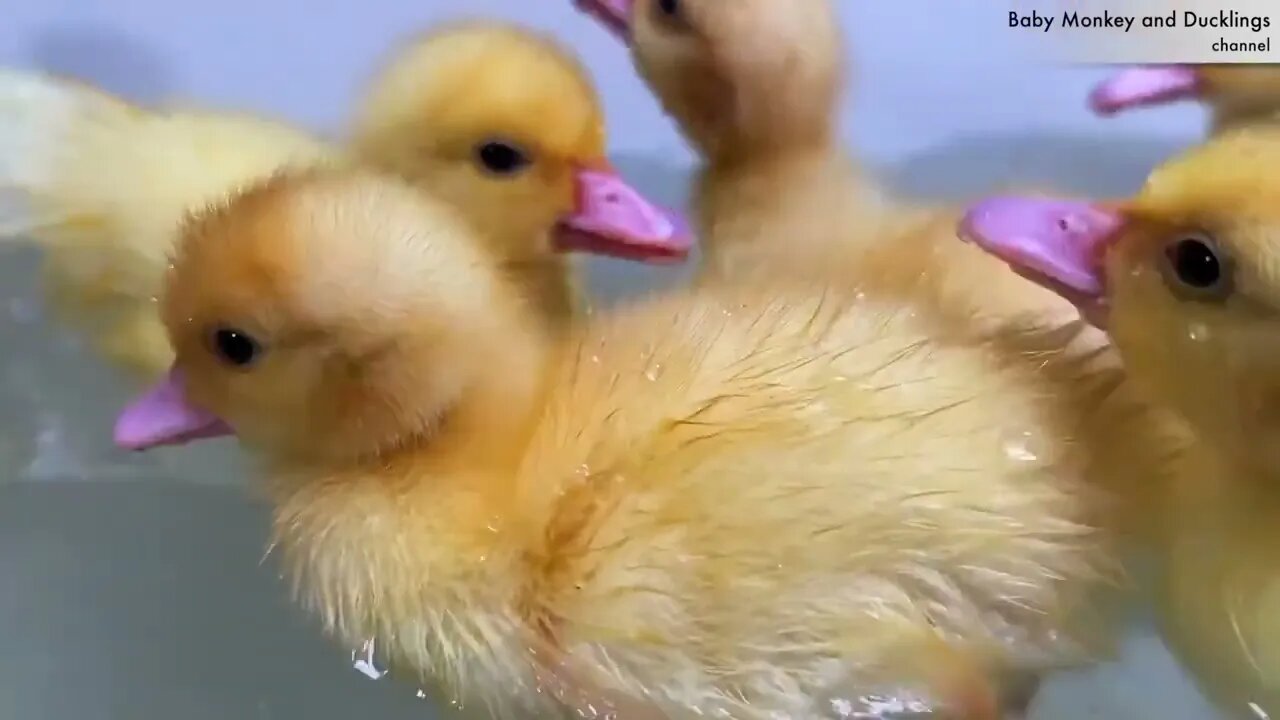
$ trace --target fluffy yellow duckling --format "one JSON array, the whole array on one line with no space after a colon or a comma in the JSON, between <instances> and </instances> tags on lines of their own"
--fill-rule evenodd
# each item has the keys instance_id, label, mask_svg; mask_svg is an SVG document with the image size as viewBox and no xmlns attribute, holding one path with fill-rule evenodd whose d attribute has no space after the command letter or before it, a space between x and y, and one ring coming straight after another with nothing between
<instances>
[{"instance_id":1,"label":"fluffy yellow duckling","mask_svg":"<svg viewBox=\"0 0 1280 720\"><path fill-rule=\"evenodd\" d=\"M704 278L743 280L746 273L774 275L789 267L806 283L817 272L886 297L911 300L948 326L975 324L986 329L1016 317L1065 322L1076 317L1069 304L1014 275L1000 272L999 264L975 249L953 242L960 207L926 206L893 197L857 166L840 143L837 111L844 81L844 50L840 24L831 0L734 0L576 0L576 4L619 33L629 44L636 67L703 160L694 186L693 211L704 258Z\"/></svg>"},{"instance_id":2,"label":"fluffy yellow duckling","mask_svg":"<svg viewBox=\"0 0 1280 720\"><path fill-rule=\"evenodd\" d=\"M571 276L560 251L582 249L639 258L680 259L689 251L690 237L672 216L652 206L607 167L603 121L597 98L576 59L544 38L514 27L490 23L472 23L428 33L403 50L375 81L353 137L353 149L447 194L482 231L486 241L553 321L568 317L573 303ZM154 308L169 253L182 217L286 166L346 159L348 152L299 130L256 117L206 111L139 108L87 86L36 74L8 70L0 72L0 187L23 191L30 199L30 216L0 220L0 229L11 239L30 237L47 248L48 296L66 322L90 337L107 360L149 380L163 373L173 358Z\"/></svg>"},{"instance_id":3,"label":"fluffy yellow duckling","mask_svg":"<svg viewBox=\"0 0 1280 720\"><path fill-rule=\"evenodd\" d=\"M648 262L667 263L683 261L692 247L692 237L680 216L654 207L621 179L607 162L604 112L588 73L572 53L548 37L511 25L470 21L437 29L399 49L371 84L353 124L352 145L362 159L394 171L459 206L508 265L528 294L558 322L570 318L581 302L565 254L555 250L579 250Z\"/></svg>"},{"instance_id":4,"label":"fluffy yellow duckling","mask_svg":"<svg viewBox=\"0 0 1280 720\"><path fill-rule=\"evenodd\" d=\"M693 201L706 267L717 273L732 274L737 265L760 262L759 254L785 255L776 251L777 238L786 238L789 252L804 244L826 246L851 237L846 221L865 209L877 192L843 151L833 124L843 85L843 42L833 7L825 0L800 0L785 5L765 0L745 0L731 4L696 1L577 0L577 4L620 35L632 49L637 68L703 160L696 181Z\"/></svg>"},{"instance_id":5,"label":"fluffy yellow duckling","mask_svg":"<svg viewBox=\"0 0 1280 720\"><path fill-rule=\"evenodd\" d=\"M1139 107L1157 105L1189 99L1197 100L1207 105L1211 112L1210 133L1214 134L1257 122L1269 122L1280 119L1280 66L1269 64L1207 65L1163 65L1136 67L1117 72L1096 86L1089 96L1089 104L1098 114L1109 115Z\"/></svg>"},{"instance_id":6,"label":"fluffy yellow duckling","mask_svg":"<svg viewBox=\"0 0 1280 720\"><path fill-rule=\"evenodd\" d=\"M1170 644L1222 708L1240 718L1273 717L1280 713L1280 575L1271 556L1280 538L1280 381L1280 253L1274 240L1280 232L1280 184L1275 169L1280 159L1280 129L1267 126L1229 132L1157 168L1136 198L1103 205L1015 198L996 198L973 208L968 223L970 237L1021 272L1064 294L1109 332L1135 384L1182 419L1192 432L1173 448L1173 475L1166 481L1129 489L1159 522L1158 547L1164 558L1160 608Z\"/></svg>"},{"instance_id":7,"label":"fluffy yellow duckling","mask_svg":"<svg viewBox=\"0 0 1280 720\"><path fill-rule=\"evenodd\" d=\"M389 659L472 708L499 714L545 711L547 702L643 704L665 716L800 717L868 710L876 689L910 686L966 718L991 716L974 683L987 664L1021 667L1060 658L1064 611L1097 576L1095 537L1081 521L1084 505L1027 367L1002 362L985 346L935 344L912 314L815 287L709 287L654 299L593 317L559 340L534 331L512 288L447 205L384 177L330 170L279 176L191 222L178 249L160 306L178 356L172 374L121 415L116 442L135 449L231 432L266 460L278 545L302 602L349 646L374 637Z\"/></svg>"}]
</instances>

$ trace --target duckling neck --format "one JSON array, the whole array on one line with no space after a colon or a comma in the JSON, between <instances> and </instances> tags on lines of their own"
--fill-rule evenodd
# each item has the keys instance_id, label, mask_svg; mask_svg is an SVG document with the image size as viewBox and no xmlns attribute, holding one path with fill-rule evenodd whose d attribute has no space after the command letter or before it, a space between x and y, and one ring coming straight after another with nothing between
<instances>
[{"instance_id":1,"label":"duckling neck","mask_svg":"<svg viewBox=\"0 0 1280 720\"><path fill-rule=\"evenodd\" d=\"M770 214L781 199L787 199L789 203L798 194L810 197L821 196L834 190L840 192L842 199L854 202L846 193L856 191L878 196L879 190L845 151L828 136L822 135L804 142L778 146L748 146L716 156L708 156L698 171L695 184L695 193L704 227L718 219L707 214L748 212L755 207Z\"/></svg>"},{"instance_id":2,"label":"duckling neck","mask_svg":"<svg viewBox=\"0 0 1280 720\"><path fill-rule=\"evenodd\" d=\"M507 271L510 281L518 290L524 300L529 303L545 330L558 333L578 314L580 299L578 288L575 283L571 257L544 254L509 261Z\"/></svg>"},{"instance_id":3,"label":"duckling neck","mask_svg":"<svg viewBox=\"0 0 1280 720\"><path fill-rule=\"evenodd\" d=\"M1280 469L1268 458L1258 457L1258 453L1250 452L1240 453L1240 457L1234 459L1234 471L1250 479L1250 485L1258 488L1259 492L1270 498L1273 504L1280 503Z\"/></svg>"},{"instance_id":4,"label":"duckling neck","mask_svg":"<svg viewBox=\"0 0 1280 720\"><path fill-rule=\"evenodd\" d=\"M694 207L706 265L721 272L731 272L739 257L752 256L756 250L776 250L781 237L787 242L820 245L846 231L837 215L852 205L875 208L879 190L838 147L827 141L816 141L811 144L764 152L751 152L708 160L697 175L694 191Z\"/></svg>"},{"instance_id":5,"label":"duckling neck","mask_svg":"<svg viewBox=\"0 0 1280 720\"><path fill-rule=\"evenodd\" d=\"M823 130L804 137L791 138L784 141L768 139L735 139L727 135L715 143L709 143L703 149L703 172L731 172L736 169L771 167L782 167L814 162L842 153L831 131Z\"/></svg>"},{"instance_id":6,"label":"duckling neck","mask_svg":"<svg viewBox=\"0 0 1280 720\"><path fill-rule=\"evenodd\" d=\"M364 472L331 473L320 478L277 477L273 545L292 583L297 601L322 621L327 631L350 650L375 640L379 663L388 663L394 676L441 681L487 670L485 658L521 659L532 642L521 606L525 591L519 546L510 540L511 511L501 489L511 475L493 467L465 467L459 458L414 458L406 455ZM510 683L510 677L468 678L479 689L491 683Z\"/></svg>"},{"instance_id":7,"label":"duckling neck","mask_svg":"<svg viewBox=\"0 0 1280 720\"><path fill-rule=\"evenodd\" d=\"M373 638L390 667L439 679L467 675L476 689L510 683L512 674L529 672L526 648L539 641L526 604L522 516L516 492L517 468L541 400L541 382L525 388L497 382L454 412L435 435L414 436L375 460L327 470L308 468L279 469L270 486L274 507L274 541L303 606L318 614L332 634L352 649ZM509 659L514 666L496 667L485 663L492 658Z\"/></svg>"},{"instance_id":8,"label":"duckling neck","mask_svg":"<svg viewBox=\"0 0 1280 720\"><path fill-rule=\"evenodd\" d=\"M1230 499L1232 504L1270 514L1280 508L1280 467L1253 448L1243 447L1240 440L1219 440L1205 439L1200 442L1197 451L1200 456L1197 463L1199 470L1195 483L1203 486L1204 493Z\"/></svg>"},{"instance_id":9,"label":"duckling neck","mask_svg":"<svg viewBox=\"0 0 1280 720\"><path fill-rule=\"evenodd\" d=\"M1214 136L1250 125L1269 124L1269 125L1280 124L1280 108L1264 105L1238 104L1221 104L1214 106L1211 113L1210 134Z\"/></svg>"}]
</instances>

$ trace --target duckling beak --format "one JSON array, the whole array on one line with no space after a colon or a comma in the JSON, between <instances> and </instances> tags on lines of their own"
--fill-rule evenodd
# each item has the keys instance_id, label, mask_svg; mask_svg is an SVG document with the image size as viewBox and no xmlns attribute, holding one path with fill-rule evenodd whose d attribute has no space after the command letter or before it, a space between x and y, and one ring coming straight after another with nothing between
<instances>
[{"instance_id":1,"label":"duckling beak","mask_svg":"<svg viewBox=\"0 0 1280 720\"><path fill-rule=\"evenodd\" d=\"M1106 313L1106 283L1104 263L1106 251L1124 223L1124 217L1119 211L1088 203L1024 197L998 197L983 201L971 207L961 220L958 230L960 237L1007 263L1018 274L1060 295L1076 305L1086 320L1105 329Z\"/></svg>"},{"instance_id":2,"label":"duckling beak","mask_svg":"<svg viewBox=\"0 0 1280 720\"><path fill-rule=\"evenodd\" d=\"M686 221L677 213L657 207L624 181L615 171L606 166L578 169L575 179L575 208L571 213L561 218L555 229L554 242L557 249L563 251L583 251L625 259L664 264L678 263L684 260L692 248L693 236Z\"/></svg>"},{"instance_id":3,"label":"duckling beak","mask_svg":"<svg viewBox=\"0 0 1280 720\"><path fill-rule=\"evenodd\" d=\"M1163 104L1197 96L1201 88L1201 78L1194 66L1182 65L1164 65L1133 68L1121 71L1097 85L1089 95L1089 104L1097 114L1108 115L1136 107Z\"/></svg>"},{"instance_id":4,"label":"duckling beak","mask_svg":"<svg viewBox=\"0 0 1280 720\"><path fill-rule=\"evenodd\" d=\"M581 11L590 15L625 42L630 42L630 22L635 0L574 0L575 6Z\"/></svg>"},{"instance_id":5,"label":"duckling beak","mask_svg":"<svg viewBox=\"0 0 1280 720\"><path fill-rule=\"evenodd\" d=\"M234 432L221 419L208 412L191 406L186 400L180 371L174 368L152 388L124 409L118 417L114 429L114 444L123 449L140 451L166 445L179 445L201 439L229 436Z\"/></svg>"}]
</instances>

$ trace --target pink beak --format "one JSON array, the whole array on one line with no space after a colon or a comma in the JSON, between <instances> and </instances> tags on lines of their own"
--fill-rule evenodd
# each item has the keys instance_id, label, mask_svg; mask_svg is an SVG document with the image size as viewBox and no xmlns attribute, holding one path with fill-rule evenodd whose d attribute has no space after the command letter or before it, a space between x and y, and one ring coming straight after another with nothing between
<instances>
[{"instance_id":1,"label":"pink beak","mask_svg":"<svg viewBox=\"0 0 1280 720\"><path fill-rule=\"evenodd\" d=\"M973 205L964 216L958 229L961 237L1007 263L1015 272L1060 295L1077 306L1085 318L1099 327L1105 327L1106 310L1104 255L1124 220L1119 213L1082 202L1050 200L1040 198L996 197Z\"/></svg>"},{"instance_id":2,"label":"pink beak","mask_svg":"<svg viewBox=\"0 0 1280 720\"><path fill-rule=\"evenodd\" d=\"M1194 66L1178 65L1166 65L1131 68L1117 73L1094 88L1089 97L1090 106L1099 114L1108 115L1136 107L1161 104L1195 97L1200 91L1200 77Z\"/></svg>"},{"instance_id":3,"label":"pink beak","mask_svg":"<svg viewBox=\"0 0 1280 720\"><path fill-rule=\"evenodd\" d=\"M117 418L114 433L115 444L124 449L140 451L166 445L181 445L195 440L230 436L234 432L221 419L206 411L191 406L186 400L180 370L173 368L155 386L125 408Z\"/></svg>"},{"instance_id":4,"label":"pink beak","mask_svg":"<svg viewBox=\"0 0 1280 720\"><path fill-rule=\"evenodd\" d=\"M666 264L684 261L693 246L693 236L686 221L677 213L657 207L628 184L612 168L580 168L575 179L576 187L575 211L559 220L554 236L557 248L564 251L583 251L620 258Z\"/></svg>"},{"instance_id":5,"label":"pink beak","mask_svg":"<svg viewBox=\"0 0 1280 720\"><path fill-rule=\"evenodd\" d=\"M629 42L631 18L634 6L635 0L573 0L579 10L590 15L625 42Z\"/></svg>"}]
</instances>

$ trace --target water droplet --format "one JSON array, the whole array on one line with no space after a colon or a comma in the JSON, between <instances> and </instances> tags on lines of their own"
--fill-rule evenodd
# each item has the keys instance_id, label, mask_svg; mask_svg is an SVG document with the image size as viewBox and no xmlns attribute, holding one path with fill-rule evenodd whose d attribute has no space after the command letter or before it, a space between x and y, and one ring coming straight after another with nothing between
<instances>
[{"instance_id":1,"label":"water droplet","mask_svg":"<svg viewBox=\"0 0 1280 720\"><path fill-rule=\"evenodd\" d=\"M650 382L655 381L662 375L662 365L659 363L654 363L645 371L645 376Z\"/></svg>"},{"instance_id":2,"label":"water droplet","mask_svg":"<svg viewBox=\"0 0 1280 720\"><path fill-rule=\"evenodd\" d=\"M1203 342L1208 340L1211 334L1208 326L1203 323L1195 322L1189 325L1187 329L1187 334L1188 338L1195 342Z\"/></svg>"},{"instance_id":3,"label":"water droplet","mask_svg":"<svg viewBox=\"0 0 1280 720\"><path fill-rule=\"evenodd\" d=\"M581 477L588 477L591 473L591 469L589 465L583 462L577 469L577 474Z\"/></svg>"},{"instance_id":4,"label":"water droplet","mask_svg":"<svg viewBox=\"0 0 1280 720\"><path fill-rule=\"evenodd\" d=\"M1010 459L1021 462L1034 462L1038 460L1038 455L1034 448L1034 438L1031 432L1023 431L1016 434L1006 440L1004 444L1005 453Z\"/></svg>"},{"instance_id":5,"label":"water droplet","mask_svg":"<svg viewBox=\"0 0 1280 720\"><path fill-rule=\"evenodd\" d=\"M372 638L363 643L359 650L353 651L351 655L353 667L360 672L375 680L379 679L386 675L386 671L377 666L375 660L375 642Z\"/></svg>"},{"instance_id":6,"label":"water droplet","mask_svg":"<svg viewBox=\"0 0 1280 720\"><path fill-rule=\"evenodd\" d=\"M149 301L154 304L159 302L159 298L157 295L153 295L149 297Z\"/></svg>"},{"instance_id":7,"label":"water droplet","mask_svg":"<svg viewBox=\"0 0 1280 720\"><path fill-rule=\"evenodd\" d=\"M599 364L600 362L600 358L597 354L593 354L590 359L593 364Z\"/></svg>"},{"instance_id":8,"label":"water droplet","mask_svg":"<svg viewBox=\"0 0 1280 720\"><path fill-rule=\"evenodd\" d=\"M418 689L416 693L416 697L419 699L426 699L426 694L422 689Z\"/></svg>"},{"instance_id":9,"label":"water droplet","mask_svg":"<svg viewBox=\"0 0 1280 720\"><path fill-rule=\"evenodd\" d=\"M855 295L855 300L860 301L864 301L866 298L866 293L863 291L858 291Z\"/></svg>"},{"instance_id":10,"label":"water droplet","mask_svg":"<svg viewBox=\"0 0 1280 720\"><path fill-rule=\"evenodd\" d=\"M860 702L867 710L855 713L854 717L871 719L876 718L894 717L904 715L917 715L930 716L937 710L928 703L907 694L896 694L871 695L860 698Z\"/></svg>"}]
</instances>

